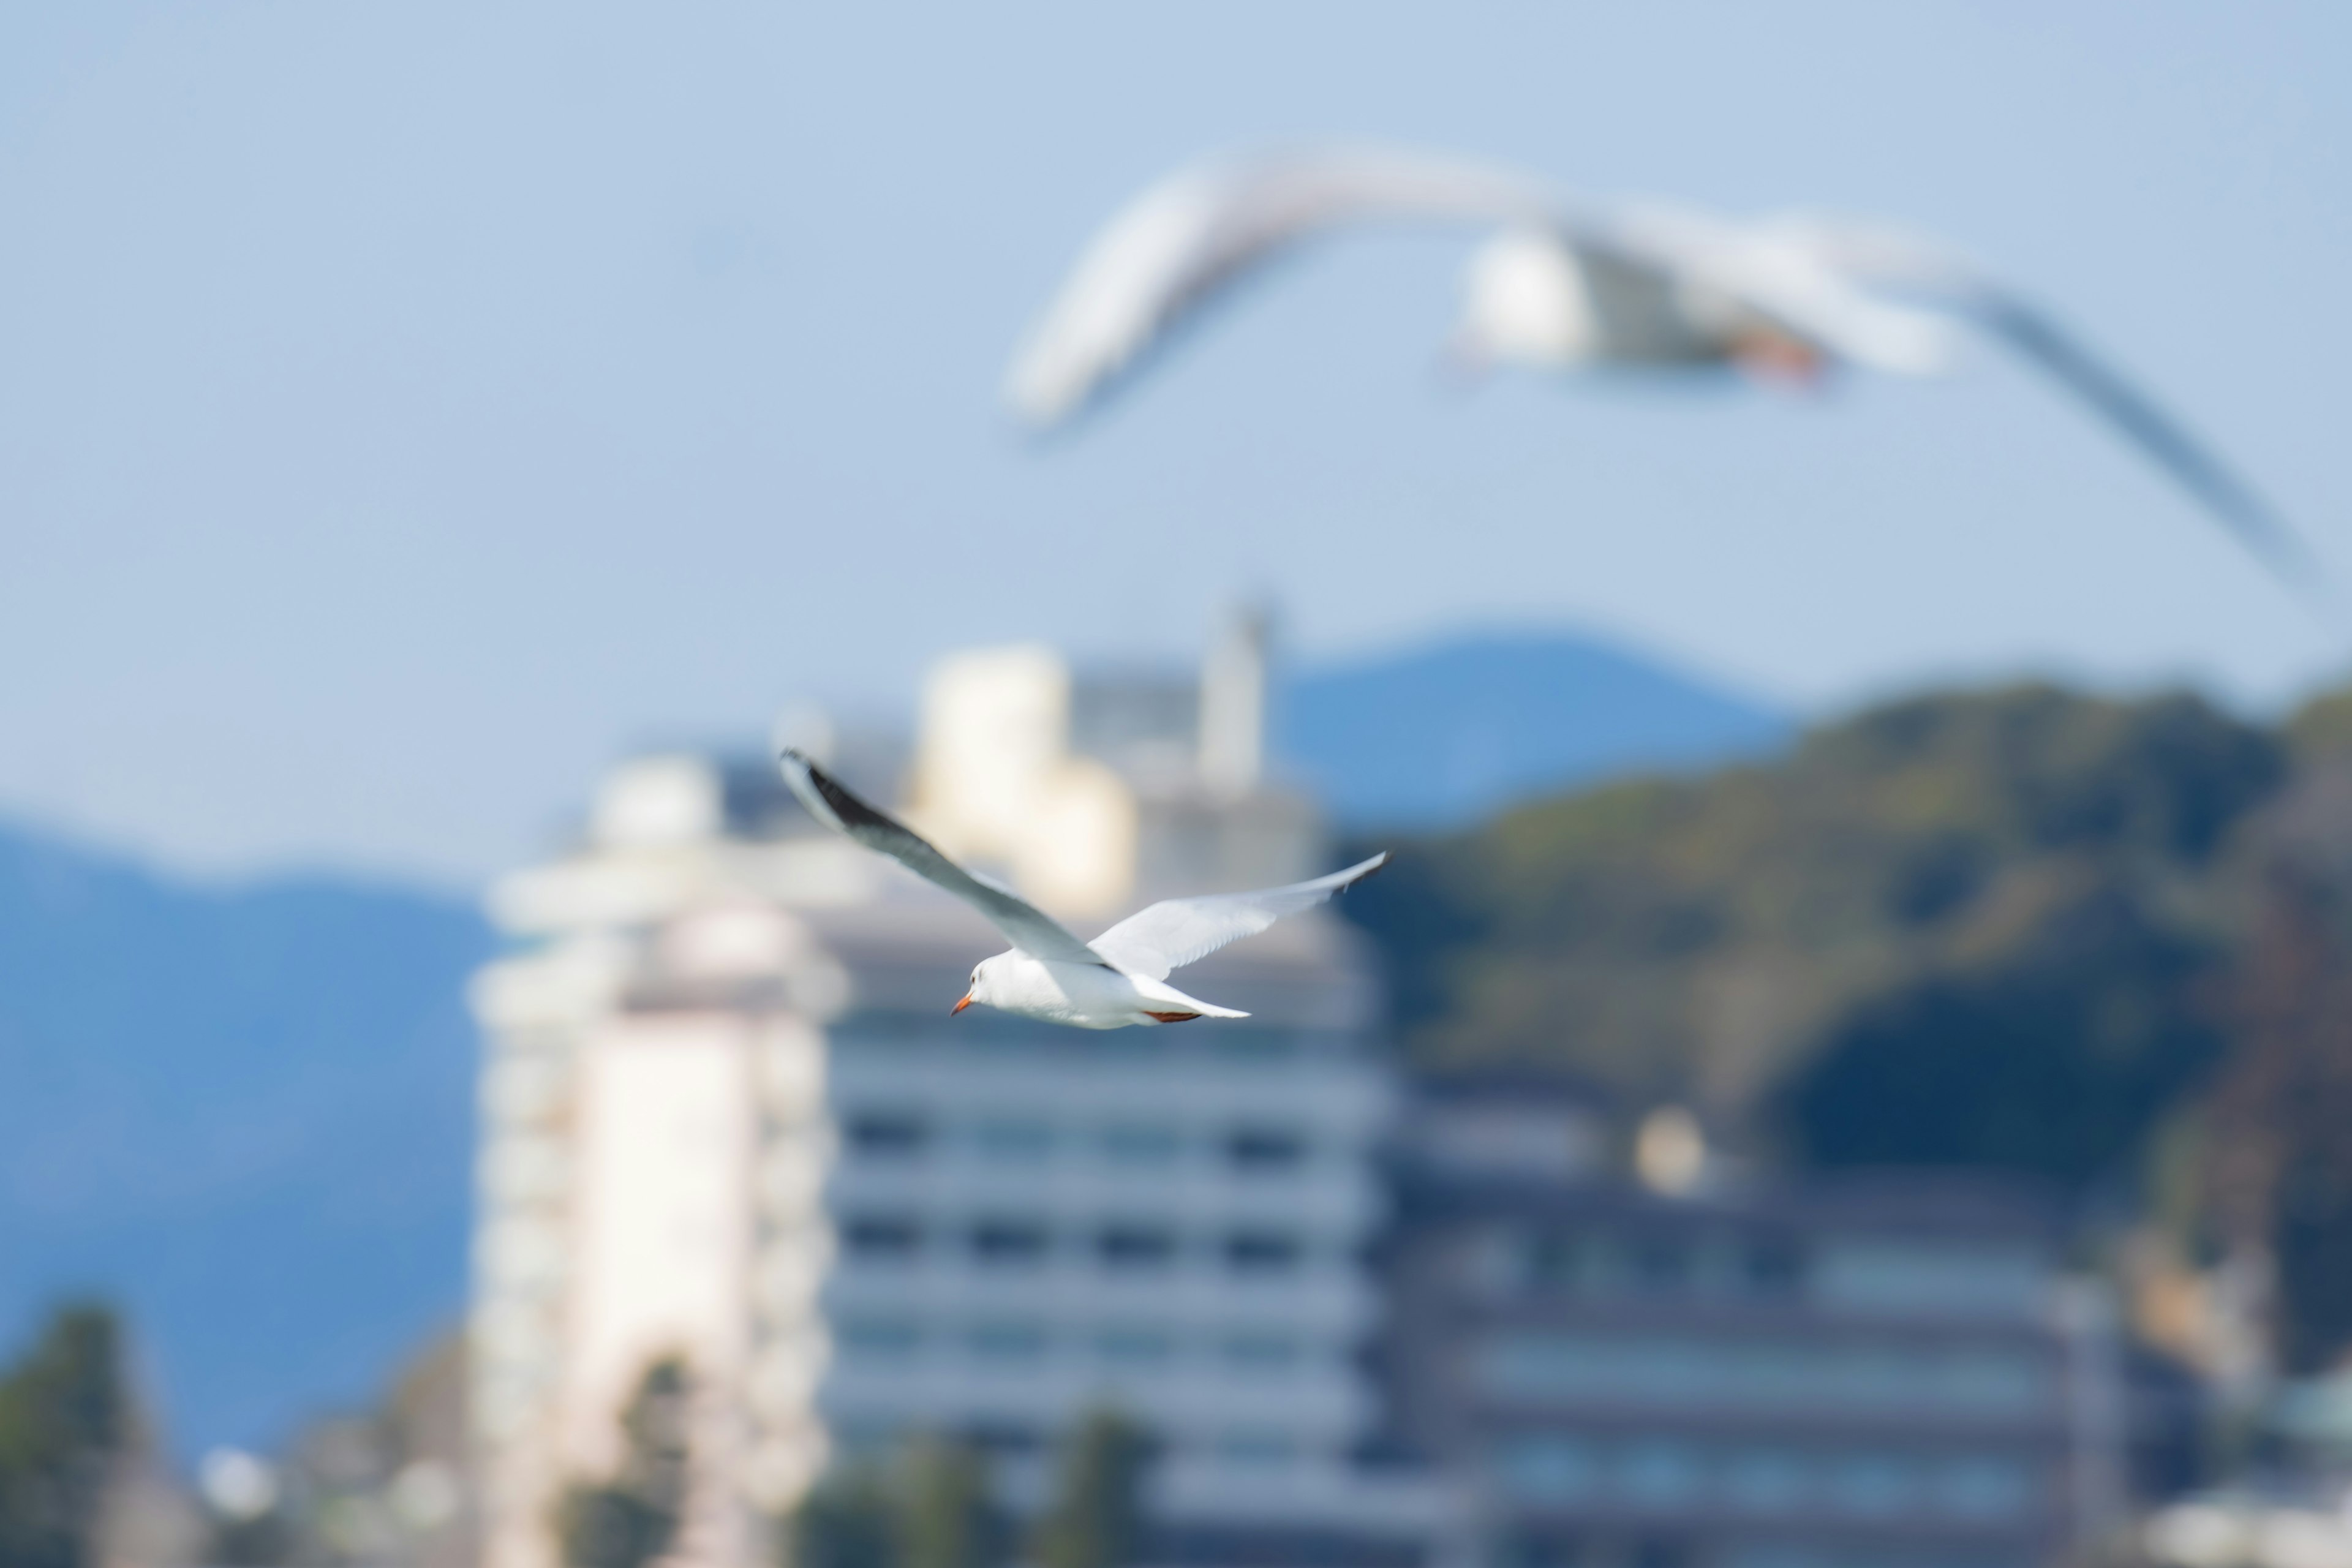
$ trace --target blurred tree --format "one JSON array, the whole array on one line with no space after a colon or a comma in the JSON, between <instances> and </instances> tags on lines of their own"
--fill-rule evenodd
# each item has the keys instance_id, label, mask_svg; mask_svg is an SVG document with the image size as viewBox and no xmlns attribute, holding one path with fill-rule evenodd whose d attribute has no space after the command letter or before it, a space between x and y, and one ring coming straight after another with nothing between
<instances>
[{"instance_id":1,"label":"blurred tree","mask_svg":"<svg viewBox=\"0 0 2352 1568\"><path fill-rule=\"evenodd\" d=\"M836 1472L810 1493L788 1523L786 1561L793 1568L897 1568L893 1498L885 1475L876 1467L862 1464Z\"/></svg>"},{"instance_id":2,"label":"blurred tree","mask_svg":"<svg viewBox=\"0 0 2352 1568\"><path fill-rule=\"evenodd\" d=\"M1143 1430L1115 1411L1102 1410L1088 1415L1066 1439L1054 1493L1034 1528L1030 1554L1039 1568L1128 1568L1140 1560L1143 1538L1142 1489L1150 1463L1150 1442Z\"/></svg>"},{"instance_id":3,"label":"blurred tree","mask_svg":"<svg viewBox=\"0 0 2352 1568\"><path fill-rule=\"evenodd\" d=\"M2211 1100L2208 1181L2215 1228L2223 1247L2268 1258L2274 1278L2273 1345L2284 1370L2303 1374L2326 1370L2352 1351L2352 1142L2345 1133L2352 1124L2352 755L2339 754L2312 763L2293 791L2265 816L2248 854L2249 930L2239 973L2240 1037ZM2342 716L2340 700L2324 716Z\"/></svg>"},{"instance_id":4,"label":"blurred tree","mask_svg":"<svg viewBox=\"0 0 2352 1568\"><path fill-rule=\"evenodd\" d=\"M398 1370L375 1407L323 1414L305 1422L275 1458L221 1455L207 1465L210 1545L199 1561L244 1568L467 1568L478 1560L472 1502L467 1485L466 1338L461 1329L436 1337Z\"/></svg>"},{"instance_id":5,"label":"blurred tree","mask_svg":"<svg viewBox=\"0 0 2352 1568\"><path fill-rule=\"evenodd\" d=\"M1817 1166L1954 1165L2017 1171L2081 1188L2135 1168L2145 1132L2221 1057L2224 1043L2216 1011L2201 994L2217 959L2210 948L2163 925L2144 902L2114 885L2094 884L2042 913L2021 937L1981 963L1933 970L1858 1006L1833 1025L1786 1087L1777 1108L1795 1150Z\"/></svg>"},{"instance_id":6,"label":"blurred tree","mask_svg":"<svg viewBox=\"0 0 2352 1568\"><path fill-rule=\"evenodd\" d=\"M2313 764L2352 756L2352 686L2316 695L2288 717L2282 734L2300 764Z\"/></svg>"},{"instance_id":7,"label":"blurred tree","mask_svg":"<svg viewBox=\"0 0 2352 1568\"><path fill-rule=\"evenodd\" d=\"M1011 1530L992 1498L984 1458L972 1446L931 1436L916 1438L899 1458L896 1487L898 1561L900 1568L994 1568L1010 1558Z\"/></svg>"},{"instance_id":8,"label":"blurred tree","mask_svg":"<svg viewBox=\"0 0 2352 1568\"><path fill-rule=\"evenodd\" d=\"M247 1517L224 1517L212 1521L204 1562L238 1568L280 1568L298 1560L299 1543L293 1524L283 1511L272 1508Z\"/></svg>"},{"instance_id":9,"label":"blurred tree","mask_svg":"<svg viewBox=\"0 0 2352 1568\"><path fill-rule=\"evenodd\" d=\"M83 1568L95 1563L107 1493L133 1430L123 1372L120 1329L112 1313L102 1306L83 1303L57 1311L32 1349L0 1381L0 1563L10 1568Z\"/></svg>"},{"instance_id":10,"label":"blurred tree","mask_svg":"<svg viewBox=\"0 0 2352 1568\"><path fill-rule=\"evenodd\" d=\"M796 1513L788 1536L792 1568L996 1568L1011 1560L1013 1537L1010 1522L993 1499L984 1458L975 1447L958 1440L926 1434L910 1440L886 1466L860 1465L842 1470L817 1489Z\"/></svg>"},{"instance_id":11,"label":"blurred tree","mask_svg":"<svg viewBox=\"0 0 2352 1568\"><path fill-rule=\"evenodd\" d=\"M641 1568L666 1553L677 1535L685 1510L689 1475L688 1431L691 1388L685 1363L674 1357L659 1360L647 1369L621 1415L625 1453L619 1470L605 1483L569 1488L558 1505L558 1532L566 1568Z\"/></svg>"}]
</instances>

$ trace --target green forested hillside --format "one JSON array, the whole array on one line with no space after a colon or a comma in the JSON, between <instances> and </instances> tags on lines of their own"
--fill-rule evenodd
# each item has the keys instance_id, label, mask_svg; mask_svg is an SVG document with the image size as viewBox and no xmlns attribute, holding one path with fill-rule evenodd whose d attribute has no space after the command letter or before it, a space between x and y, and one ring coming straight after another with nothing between
<instances>
[{"instance_id":1,"label":"green forested hillside","mask_svg":"<svg viewBox=\"0 0 2352 1568\"><path fill-rule=\"evenodd\" d=\"M1902 700L1815 731L1781 759L1700 778L1629 783L1517 809L1469 833L1412 844L1349 902L1390 958L1405 1048L1428 1066L1504 1060L1559 1066L1643 1099L1688 1100L1759 1155L1811 1164L1958 1164L2022 1171L2103 1198L2138 1196L2155 1149L2190 1150L2189 1220L2208 1247L2238 1236L2274 1247L2297 1311L2322 1313L2312 1345L2352 1333L2352 1160L2323 1129L2351 1124L2352 867L2352 698L2315 705L2278 731L2244 723L2189 695L2121 701L2029 686Z\"/></svg>"},{"instance_id":2,"label":"green forested hillside","mask_svg":"<svg viewBox=\"0 0 2352 1568\"><path fill-rule=\"evenodd\" d=\"M2035 964L2060 946L2130 947L2133 981L2165 986L2214 938L2202 885L2229 826L2278 788L2286 769L2282 745L2189 698L2117 704L2038 688L1906 701L1813 733L1784 760L1697 779L1630 783L1511 812L1467 836L1417 846L1354 904L1400 964L1400 1018L1413 1054L1436 1062L1519 1057L1569 1064L1638 1092L1696 1094L1720 1112L1746 1112L1814 1058L1857 1006L1885 1004L1930 978L1964 989L2009 966Z\"/></svg>"}]
</instances>

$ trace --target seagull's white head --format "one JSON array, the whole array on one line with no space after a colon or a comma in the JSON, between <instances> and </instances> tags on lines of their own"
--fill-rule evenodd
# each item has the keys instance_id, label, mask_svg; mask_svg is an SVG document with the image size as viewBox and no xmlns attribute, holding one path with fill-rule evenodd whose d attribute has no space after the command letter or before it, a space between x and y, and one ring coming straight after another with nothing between
<instances>
[{"instance_id":1,"label":"seagull's white head","mask_svg":"<svg viewBox=\"0 0 2352 1568\"><path fill-rule=\"evenodd\" d=\"M1006 994L1008 965L1017 959L1018 953L1008 952L982 961L971 972L967 994L950 1010L951 1016L976 1003L994 1006L1002 1006Z\"/></svg>"},{"instance_id":2,"label":"seagull's white head","mask_svg":"<svg viewBox=\"0 0 2352 1568\"><path fill-rule=\"evenodd\" d=\"M1475 251L1465 273L1463 307L1452 342L1456 354L1472 364L1511 363L1556 367L1584 363L1601 353L1601 327L1582 264L1571 246L1553 233L1522 228L1504 231Z\"/></svg>"}]
</instances>

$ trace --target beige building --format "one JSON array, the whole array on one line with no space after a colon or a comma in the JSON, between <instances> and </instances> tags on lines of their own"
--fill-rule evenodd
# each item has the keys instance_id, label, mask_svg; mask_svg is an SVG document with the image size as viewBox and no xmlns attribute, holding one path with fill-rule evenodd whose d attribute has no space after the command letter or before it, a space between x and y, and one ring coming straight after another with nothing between
<instances>
[{"instance_id":1,"label":"beige building","mask_svg":"<svg viewBox=\"0 0 2352 1568\"><path fill-rule=\"evenodd\" d=\"M576 848L498 885L491 910L516 945L480 975L475 997L486 1033L473 1366L490 1568L544 1568L555 1560L551 1512L564 1485L606 1475L620 1456L616 1413L654 1360L681 1355L693 1373L693 1490L680 1558L720 1568L772 1560L767 1531L835 1458L921 1430L952 1430L989 1447L1010 1493L1034 1493L1054 1436L1090 1405L1113 1401L1152 1426L1166 1444L1157 1505L1176 1523L1273 1532L1361 1527L1368 1512L1349 1460L1377 1422L1358 1352L1374 1326L1375 1296L1360 1260L1381 1205L1369 1154L1391 1114L1388 1079L1367 1050L1375 995L1359 944L1327 913L1289 921L1188 972L1187 987L1255 1015L1235 1025L1094 1035L974 1012L948 1018L971 964L1003 944L969 909L805 819L766 763L672 754L630 762L605 781ZM926 686L917 745L902 766L838 747L836 763L961 858L999 873L1087 932L1154 896L1287 880L1322 868L1325 849L1312 807L1263 778L1264 651L1245 624L1220 641L1202 680L1084 681L1045 647L985 649L944 659Z\"/></svg>"}]
</instances>

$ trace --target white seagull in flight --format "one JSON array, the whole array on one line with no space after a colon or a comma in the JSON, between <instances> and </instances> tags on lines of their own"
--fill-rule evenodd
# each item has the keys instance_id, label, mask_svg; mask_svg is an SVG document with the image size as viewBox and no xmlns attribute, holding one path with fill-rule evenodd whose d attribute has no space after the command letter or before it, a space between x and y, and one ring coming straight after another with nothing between
<instances>
[{"instance_id":1,"label":"white seagull in flight","mask_svg":"<svg viewBox=\"0 0 2352 1568\"><path fill-rule=\"evenodd\" d=\"M1012 950L983 960L973 969L968 992L950 1011L955 1014L976 1003L1042 1021L1095 1029L1176 1023L1202 1017L1239 1018L1249 1015L1196 999L1165 984L1167 974L1245 936L1263 931L1281 917L1316 906L1385 865L1386 852L1320 879L1273 889L1160 901L1122 921L1087 944L1017 895L960 867L919 836L857 796L798 750L784 749L778 759L785 782L808 810L822 822L971 903L1013 944Z\"/></svg>"},{"instance_id":2,"label":"white seagull in flight","mask_svg":"<svg viewBox=\"0 0 2352 1568\"><path fill-rule=\"evenodd\" d=\"M2290 587L2310 594L2320 580L2308 549L2268 504L2181 424L2032 302L1943 247L1881 226L1803 216L1740 223L1661 204L1578 204L1547 184L1508 170L1384 149L1343 147L1276 151L1208 161L1179 171L1143 192L1097 234L1013 363L1004 393L1017 413L1035 428L1056 426L1099 401L1215 300L1281 254L1336 228L1379 221L1463 222L1496 231L1471 258L1454 350L1470 363L1515 362L1559 371L1608 365L1743 368L1769 378L1810 378L1840 363L1906 374L1933 374L1948 363L1956 320L2001 342L2074 394L2180 484Z\"/></svg>"}]
</instances>

